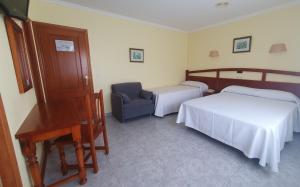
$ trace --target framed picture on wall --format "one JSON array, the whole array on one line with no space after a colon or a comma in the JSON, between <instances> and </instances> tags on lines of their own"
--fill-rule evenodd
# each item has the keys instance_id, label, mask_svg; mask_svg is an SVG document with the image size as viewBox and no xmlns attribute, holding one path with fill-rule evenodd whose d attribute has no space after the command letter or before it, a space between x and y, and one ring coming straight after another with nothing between
<instances>
[{"instance_id":1,"label":"framed picture on wall","mask_svg":"<svg viewBox=\"0 0 300 187\"><path fill-rule=\"evenodd\" d=\"M144 61L144 49L142 49L130 48L129 50L130 62L134 62L143 63Z\"/></svg>"},{"instance_id":2,"label":"framed picture on wall","mask_svg":"<svg viewBox=\"0 0 300 187\"><path fill-rule=\"evenodd\" d=\"M233 43L233 53L239 53L250 52L251 50L251 44L252 36L245 36L247 37L234 38Z\"/></svg>"}]
</instances>

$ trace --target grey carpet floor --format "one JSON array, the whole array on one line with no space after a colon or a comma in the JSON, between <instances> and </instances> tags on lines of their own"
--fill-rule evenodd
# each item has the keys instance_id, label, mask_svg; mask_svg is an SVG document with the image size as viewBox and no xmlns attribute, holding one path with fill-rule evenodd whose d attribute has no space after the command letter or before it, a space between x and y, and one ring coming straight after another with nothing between
<instances>
[{"instance_id":1,"label":"grey carpet floor","mask_svg":"<svg viewBox=\"0 0 300 187\"><path fill-rule=\"evenodd\" d=\"M121 124L112 117L107 118L110 151L109 155L104 155L101 151L97 154L100 169L97 174L92 173L92 169L87 169L87 182L84 186L99 187L184 187L199 187L238 187L249 186L261 187L265 186L292 187L300 186L300 134L294 134L294 141L290 142L285 145L285 149L281 152L281 160L278 173L271 172L268 168L264 168L258 165L258 159L248 159L241 152L237 150L210 138L201 133L181 125L176 124L176 115L171 115L163 118L148 117ZM48 160L46 173L45 184L47 184L61 178L60 167L57 150L54 146ZM73 163L75 159L73 147L68 147L66 153L68 162ZM64 185L69 187L80 186L77 181ZM72 171L69 174L76 172Z\"/></svg>"}]
</instances>

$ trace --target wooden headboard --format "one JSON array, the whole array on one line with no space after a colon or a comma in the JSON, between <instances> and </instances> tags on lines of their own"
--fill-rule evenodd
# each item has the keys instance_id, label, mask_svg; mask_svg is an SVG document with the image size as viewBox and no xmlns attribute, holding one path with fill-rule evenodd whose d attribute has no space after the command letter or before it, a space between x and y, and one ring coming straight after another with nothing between
<instances>
[{"instance_id":1,"label":"wooden headboard","mask_svg":"<svg viewBox=\"0 0 300 187\"><path fill-rule=\"evenodd\" d=\"M186 80L199 81L206 83L211 88L217 91L221 91L224 88L231 85L235 85L251 87L257 88L272 89L280 90L285 91L291 92L300 97L300 83L283 82L267 81L267 75L270 74L280 75L295 76L300 78L300 72L285 71L277 70L262 69L242 68L222 68L220 69L193 70L193 71L186 70ZM249 72L261 73L261 80L234 79L236 78L221 78L220 75L223 72L234 72L238 73ZM194 75L198 73L216 73L215 77L204 76Z\"/></svg>"}]
</instances>

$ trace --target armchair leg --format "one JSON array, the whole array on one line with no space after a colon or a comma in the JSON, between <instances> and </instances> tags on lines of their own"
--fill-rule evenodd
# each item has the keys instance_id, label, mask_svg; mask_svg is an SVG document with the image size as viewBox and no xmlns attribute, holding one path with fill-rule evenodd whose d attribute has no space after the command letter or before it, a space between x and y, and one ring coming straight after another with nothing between
<instances>
[{"instance_id":1,"label":"armchair leg","mask_svg":"<svg viewBox=\"0 0 300 187\"><path fill-rule=\"evenodd\" d=\"M66 161L65 158L64 146L62 145L57 145L58 151L59 149L59 154L61 162L61 171L63 176L65 176L68 172L68 166Z\"/></svg>"}]
</instances>

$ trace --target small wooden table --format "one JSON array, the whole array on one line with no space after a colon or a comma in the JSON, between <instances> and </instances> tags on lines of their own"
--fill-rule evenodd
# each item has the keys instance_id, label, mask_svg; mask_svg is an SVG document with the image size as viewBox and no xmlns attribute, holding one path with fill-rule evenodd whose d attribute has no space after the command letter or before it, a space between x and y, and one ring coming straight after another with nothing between
<instances>
[{"instance_id":1,"label":"small wooden table","mask_svg":"<svg viewBox=\"0 0 300 187\"><path fill-rule=\"evenodd\" d=\"M22 152L25 157L27 161L34 184L35 187L43 187L44 185L40 167L36 155L36 143L49 140L55 138L70 134L72 135L76 150L76 154L78 162L79 170L78 174L73 175L62 180L55 182L49 186L54 186L65 183L71 180L78 178L80 179L80 184L85 184L87 179L86 178L86 173L84 165L83 152L81 141L81 137L80 120L75 107L71 102L63 101L59 102L53 102L45 104L36 104L25 120L20 128L17 132L15 136L20 141Z\"/></svg>"}]
</instances>

